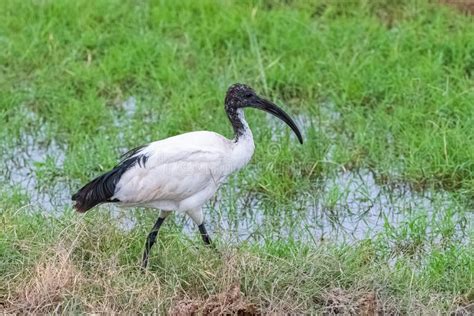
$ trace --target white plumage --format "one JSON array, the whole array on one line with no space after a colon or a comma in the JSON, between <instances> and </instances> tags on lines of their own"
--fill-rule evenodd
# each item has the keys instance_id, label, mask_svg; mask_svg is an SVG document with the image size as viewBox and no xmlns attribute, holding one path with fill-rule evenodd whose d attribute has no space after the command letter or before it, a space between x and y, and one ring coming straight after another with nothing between
<instances>
[{"instance_id":1,"label":"white plumage","mask_svg":"<svg viewBox=\"0 0 474 316\"><path fill-rule=\"evenodd\" d=\"M291 127L302 144L301 134L293 120L282 110L272 103L257 96L251 88L242 84L235 84L228 89L225 101L225 109L234 130L234 139L230 140L214 132L204 131L186 133L151 143L133 150L125 155L122 160L115 168L91 181L73 195L72 199L76 201L75 208L82 213L101 203L116 203L120 206L144 206L160 209L161 213L147 239L142 265L146 267L150 250L155 242L158 230L166 217L173 211L186 212L198 226L203 239L207 245L211 242L204 225L202 207L216 192L229 175L245 166L251 158L255 149L252 133L244 117L243 108L254 107L270 113L281 119Z\"/></svg>"},{"instance_id":2,"label":"white plumage","mask_svg":"<svg viewBox=\"0 0 474 316\"><path fill-rule=\"evenodd\" d=\"M135 156L144 155L149 157L144 165L137 164L125 172L118 183L113 199L118 199L121 206L146 206L168 211L175 211L184 212L199 208L209 200L229 175L246 165L252 157L254 150L254 144L251 130L247 127L239 142L234 142L214 132L202 131L186 133L152 143L135 154ZM240 115L243 120L243 113L240 109Z\"/></svg>"}]
</instances>

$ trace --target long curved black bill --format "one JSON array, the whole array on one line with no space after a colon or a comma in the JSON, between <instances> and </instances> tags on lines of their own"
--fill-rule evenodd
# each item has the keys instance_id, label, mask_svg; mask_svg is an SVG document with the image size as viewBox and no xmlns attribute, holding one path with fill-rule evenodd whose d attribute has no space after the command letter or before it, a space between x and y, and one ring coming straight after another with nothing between
<instances>
[{"instance_id":1,"label":"long curved black bill","mask_svg":"<svg viewBox=\"0 0 474 316\"><path fill-rule=\"evenodd\" d=\"M295 123L286 112L285 112L280 108L271 102L261 98L259 98L250 106L260 109L269 113L277 117L283 121L293 130L297 137L300 143L303 144L303 139L300 131Z\"/></svg>"}]
</instances>

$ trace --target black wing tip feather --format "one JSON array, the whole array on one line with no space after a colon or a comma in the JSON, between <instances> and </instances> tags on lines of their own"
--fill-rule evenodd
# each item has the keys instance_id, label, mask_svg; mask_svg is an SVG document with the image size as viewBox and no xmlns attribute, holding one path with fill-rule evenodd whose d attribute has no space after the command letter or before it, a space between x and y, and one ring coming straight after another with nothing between
<instances>
[{"instance_id":1,"label":"black wing tip feather","mask_svg":"<svg viewBox=\"0 0 474 316\"><path fill-rule=\"evenodd\" d=\"M120 163L121 163L126 160L130 158L131 158L137 154L143 149L149 145L142 145L131 149L122 155L120 157Z\"/></svg>"},{"instance_id":2,"label":"black wing tip feather","mask_svg":"<svg viewBox=\"0 0 474 316\"><path fill-rule=\"evenodd\" d=\"M116 186L123 174L136 164L143 168L149 156L142 154L137 154L146 146L142 146L133 149L123 155L120 163L110 171L96 178L84 186L76 193L72 196L72 200L76 202L74 208L79 212L83 213L101 203L114 202L121 202L117 199L111 199L115 193Z\"/></svg>"},{"instance_id":3,"label":"black wing tip feather","mask_svg":"<svg viewBox=\"0 0 474 316\"><path fill-rule=\"evenodd\" d=\"M76 193L72 196L72 200L76 202L74 207L77 211L82 213L87 211L97 205L107 200L107 197L111 192L113 196L113 189L110 193L110 185L107 181L114 170L111 171L100 176L90 182L83 187Z\"/></svg>"}]
</instances>

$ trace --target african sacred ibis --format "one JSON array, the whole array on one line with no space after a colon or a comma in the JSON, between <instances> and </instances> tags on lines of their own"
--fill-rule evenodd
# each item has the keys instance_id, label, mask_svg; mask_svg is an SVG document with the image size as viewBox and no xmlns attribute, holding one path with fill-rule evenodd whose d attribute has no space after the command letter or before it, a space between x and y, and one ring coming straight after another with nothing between
<instances>
[{"instance_id":1,"label":"african sacred ibis","mask_svg":"<svg viewBox=\"0 0 474 316\"><path fill-rule=\"evenodd\" d=\"M244 117L243 108L252 107L271 113L285 122L295 133L300 143L303 143L301 133L292 119L281 109L273 103L258 96L250 86L242 84L234 84L228 88L225 100L225 110L234 130L234 138L230 140L214 132L204 131L191 132L171 137L132 149L121 157L120 163L110 171L94 179L79 190L72 198L76 202L74 208L82 213L101 203L115 203L121 206L141 206L161 209L160 214L146 241L142 264L143 269L147 266L150 249L155 242L158 231L164 220L172 211L185 212L197 224L204 242L209 245L211 241L204 225L202 207L215 193L219 187L229 175L245 166L251 158L254 152L253 135Z\"/></svg>"}]
</instances>

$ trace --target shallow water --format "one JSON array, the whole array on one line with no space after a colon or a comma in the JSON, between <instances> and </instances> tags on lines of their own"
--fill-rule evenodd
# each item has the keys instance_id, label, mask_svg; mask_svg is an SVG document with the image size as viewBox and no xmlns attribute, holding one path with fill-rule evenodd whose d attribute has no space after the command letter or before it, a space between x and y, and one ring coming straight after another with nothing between
<instances>
[{"instance_id":1,"label":"shallow water","mask_svg":"<svg viewBox=\"0 0 474 316\"><path fill-rule=\"evenodd\" d=\"M431 191L415 192L406 185L389 186L376 183L373 173L367 170L341 172L317 184L311 192L302 193L296 200L292 209L273 210L259 201L258 196L245 195L237 197L237 210L228 211L229 207L223 202L236 195L231 187L223 188L218 194L217 201L223 201L207 207L206 214L210 230L218 232L220 237L229 242L240 242L245 240L258 241L281 238L317 242L328 240L343 242L348 242L374 237L379 233L389 230L396 231L400 226L405 225L420 216L428 218L431 223L427 227L427 234L432 230L432 226L448 211L456 213L460 206L450 198L448 193ZM188 232L196 229L189 220L183 220L183 225ZM458 236L461 240L466 237L463 229L459 227ZM454 220L462 221L461 212L460 217L454 216Z\"/></svg>"},{"instance_id":2,"label":"shallow water","mask_svg":"<svg viewBox=\"0 0 474 316\"><path fill-rule=\"evenodd\" d=\"M412 190L407 184L389 185L376 182L376 174L367 169L352 171L342 170L314 183L313 188L296 196L291 206L275 206L264 202L264 198L255 193L239 191L233 178L219 190L216 196L205 208L206 221L212 234L227 242L238 243L246 240L260 242L267 240L286 239L315 242L327 240L346 242L374 237L381 232L396 232L401 227L405 227L418 218L429 222L426 226L426 232L430 233L445 214L454 214L452 219L457 223L472 222L471 218L463 218L466 214L449 193L440 191L429 191L419 192ZM71 182L61 175L66 150L53 141L47 141L41 129L37 135L23 134L15 148L2 148L1 156L5 157L0 164L0 181L18 189L29 196L28 210L32 211L61 212L72 206L70 188ZM109 207L119 226L127 230L133 228L136 222L130 212L113 207ZM125 116L115 123L120 124L133 116L136 107L136 100L131 96L122 105ZM174 217L174 223L190 234L197 233L194 224L186 217L178 215ZM300 115L296 118L304 136L310 128L314 128L314 122L306 117ZM341 116L332 108L321 110L332 120L336 120ZM43 165L56 166L58 174L49 175L44 173ZM459 226L456 232L459 240L465 239L466 231L461 225L455 224ZM251 176L251 167L241 171ZM331 150L324 159L331 162ZM275 129L282 126L272 125Z\"/></svg>"},{"instance_id":3,"label":"shallow water","mask_svg":"<svg viewBox=\"0 0 474 316\"><path fill-rule=\"evenodd\" d=\"M2 160L0 164L0 183L8 183L11 188L16 188L29 197L30 202L28 206L35 210L41 210L52 211L58 209L62 209L64 202L70 198L68 184L63 177L58 177L55 175L44 174L40 176L46 164L54 164L60 173L65 157L65 150L58 145L55 141L43 141L42 132L40 129L39 135L34 135L23 134L18 141L19 145L13 148L2 148ZM47 177L54 177L54 181L48 181Z\"/></svg>"}]
</instances>

